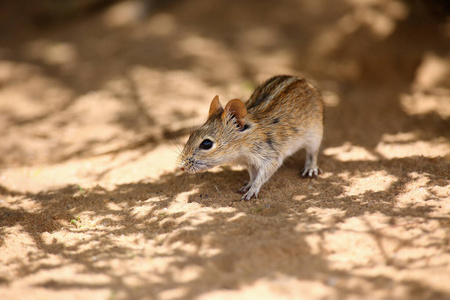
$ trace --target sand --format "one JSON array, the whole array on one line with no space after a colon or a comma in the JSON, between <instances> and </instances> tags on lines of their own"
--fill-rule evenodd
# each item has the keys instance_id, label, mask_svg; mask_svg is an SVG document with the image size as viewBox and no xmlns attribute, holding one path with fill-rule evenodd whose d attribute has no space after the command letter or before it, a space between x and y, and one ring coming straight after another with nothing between
<instances>
[{"instance_id":1,"label":"sand","mask_svg":"<svg viewBox=\"0 0 450 300\"><path fill-rule=\"evenodd\" d=\"M406 299L450 299L450 26L435 21L429 15L396 1L286 1L221 1L174 1L168 6L152 8L146 16L130 2L121 2L94 12L71 15L38 25L32 17L37 8L25 1L5 1L0 7L0 299ZM325 133L318 162L324 173L316 179L303 179L298 175L305 159L302 151L290 157L262 189L258 200L240 201L238 190L247 179L246 170L225 165L197 175L187 175L175 169L175 160L190 131L205 121L211 99L218 93L223 101L233 98L247 99L257 84L275 74L292 74L307 77L319 87L325 99Z\"/></svg>"}]
</instances>

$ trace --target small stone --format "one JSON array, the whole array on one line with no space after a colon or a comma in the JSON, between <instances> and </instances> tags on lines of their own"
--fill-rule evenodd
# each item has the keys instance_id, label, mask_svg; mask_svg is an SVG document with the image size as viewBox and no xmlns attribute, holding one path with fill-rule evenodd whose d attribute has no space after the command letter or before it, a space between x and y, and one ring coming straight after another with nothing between
<instances>
[{"instance_id":1,"label":"small stone","mask_svg":"<svg viewBox=\"0 0 450 300\"><path fill-rule=\"evenodd\" d=\"M105 226L110 226L112 223L113 222L109 219L103 219L101 222L102 225Z\"/></svg>"},{"instance_id":2,"label":"small stone","mask_svg":"<svg viewBox=\"0 0 450 300\"><path fill-rule=\"evenodd\" d=\"M337 283L337 278L335 277L331 277L327 279L326 284L330 286L335 286Z\"/></svg>"}]
</instances>

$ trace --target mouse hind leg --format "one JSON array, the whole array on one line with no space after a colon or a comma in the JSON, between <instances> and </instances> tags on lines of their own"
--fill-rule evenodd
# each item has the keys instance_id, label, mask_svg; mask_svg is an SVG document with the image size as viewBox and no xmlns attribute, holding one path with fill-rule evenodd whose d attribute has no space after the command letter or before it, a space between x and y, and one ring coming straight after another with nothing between
<instances>
[{"instance_id":1,"label":"mouse hind leg","mask_svg":"<svg viewBox=\"0 0 450 300\"><path fill-rule=\"evenodd\" d=\"M321 169L318 167L317 160L318 155L320 146L322 140L323 130L322 125L318 128L308 130L305 146L306 154L306 159L304 167L301 172L302 176L307 177L313 177L317 176L322 173Z\"/></svg>"}]
</instances>

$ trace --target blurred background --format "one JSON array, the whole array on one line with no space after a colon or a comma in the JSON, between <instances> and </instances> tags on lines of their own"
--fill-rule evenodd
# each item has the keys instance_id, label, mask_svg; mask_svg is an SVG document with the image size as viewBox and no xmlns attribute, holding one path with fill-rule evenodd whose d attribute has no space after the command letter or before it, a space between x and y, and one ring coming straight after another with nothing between
<instances>
[{"instance_id":1,"label":"blurred background","mask_svg":"<svg viewBox=\"0 0 450 300\"><path fill-rule=\"evenodd\" d=\"M324 143L326 147L335 147L347 144L363 146L374 155L389 155L389 150L380 149L380 142L427 140L439 145L448 142L450 109L449 2L444 0L423 1L375 0L256 1L164 0L77 0L9 1L0 2L0 132L2 139L0 146L0 164L17 165L60 162L75 157L115 152L131 148L147 149L153 143L176 139L204 121L210 99L218 93L225 102L231 97L247 98L258 83L276 74L293 74L309 78L322 90L327 106L327 129ZM400 137L391 137L399 133L406 133Z\"/></svg>"},{"instance_id":2,"label":"blurred background","mask_svg":"<svg viewBox=\"0 0 450 300\"><path fill-rule=\"evenodd\" d=\"M38 299L237 299L295 299L304 294L306 299L396 299L409 300L450 299L450 196L450 2L446 0L164 0L0 0L0 299L23 299L23 295ZM264 187L258 200L240 201L236 190L248 178L245 171L223 167L191 177L175 170L175 159L190 131L205 121L211 99L218 94L223 104L231 98L247 99L258 84L276 74L291 74L305 77L318 86L325 100L325 132L318 163L325 173L316 180L299 179L298 171L304 162L303 151L288 159Z\"/></svg>"}]
</instances>

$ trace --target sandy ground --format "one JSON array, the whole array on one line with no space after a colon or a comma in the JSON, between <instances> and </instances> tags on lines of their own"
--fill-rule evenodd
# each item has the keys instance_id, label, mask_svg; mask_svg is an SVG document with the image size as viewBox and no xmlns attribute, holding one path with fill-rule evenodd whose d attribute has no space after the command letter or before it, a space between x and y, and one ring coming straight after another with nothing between
<instances>
[{"instance_id":1,"label":"sandy ground","mask_svg":"<svg viewBox=\"0 0 450 300\"><path fill-rule=\"evenodd\" d=\"M387 0L359 1L330 0L300 1L240 1L180 0L144 15L130 2L120 3L94 13L37 25L29 17L35 12L27 1L3 1L0 9L0 299L421 299L450 299L450 26L437 22L399 2ZM237 190L248 177L244 170L223 166L193 177L175 170L175 160L190 130L205 120L211 98L218 93L222 99L247 98L257 83L280 72L308 77L320 87L326 103L325 133L319 164L324 172L317 180L303 179L298 174L305 158L302 151L290 158L262 189L259 199L241 203Z\"/></svg>"}]
</instances>

